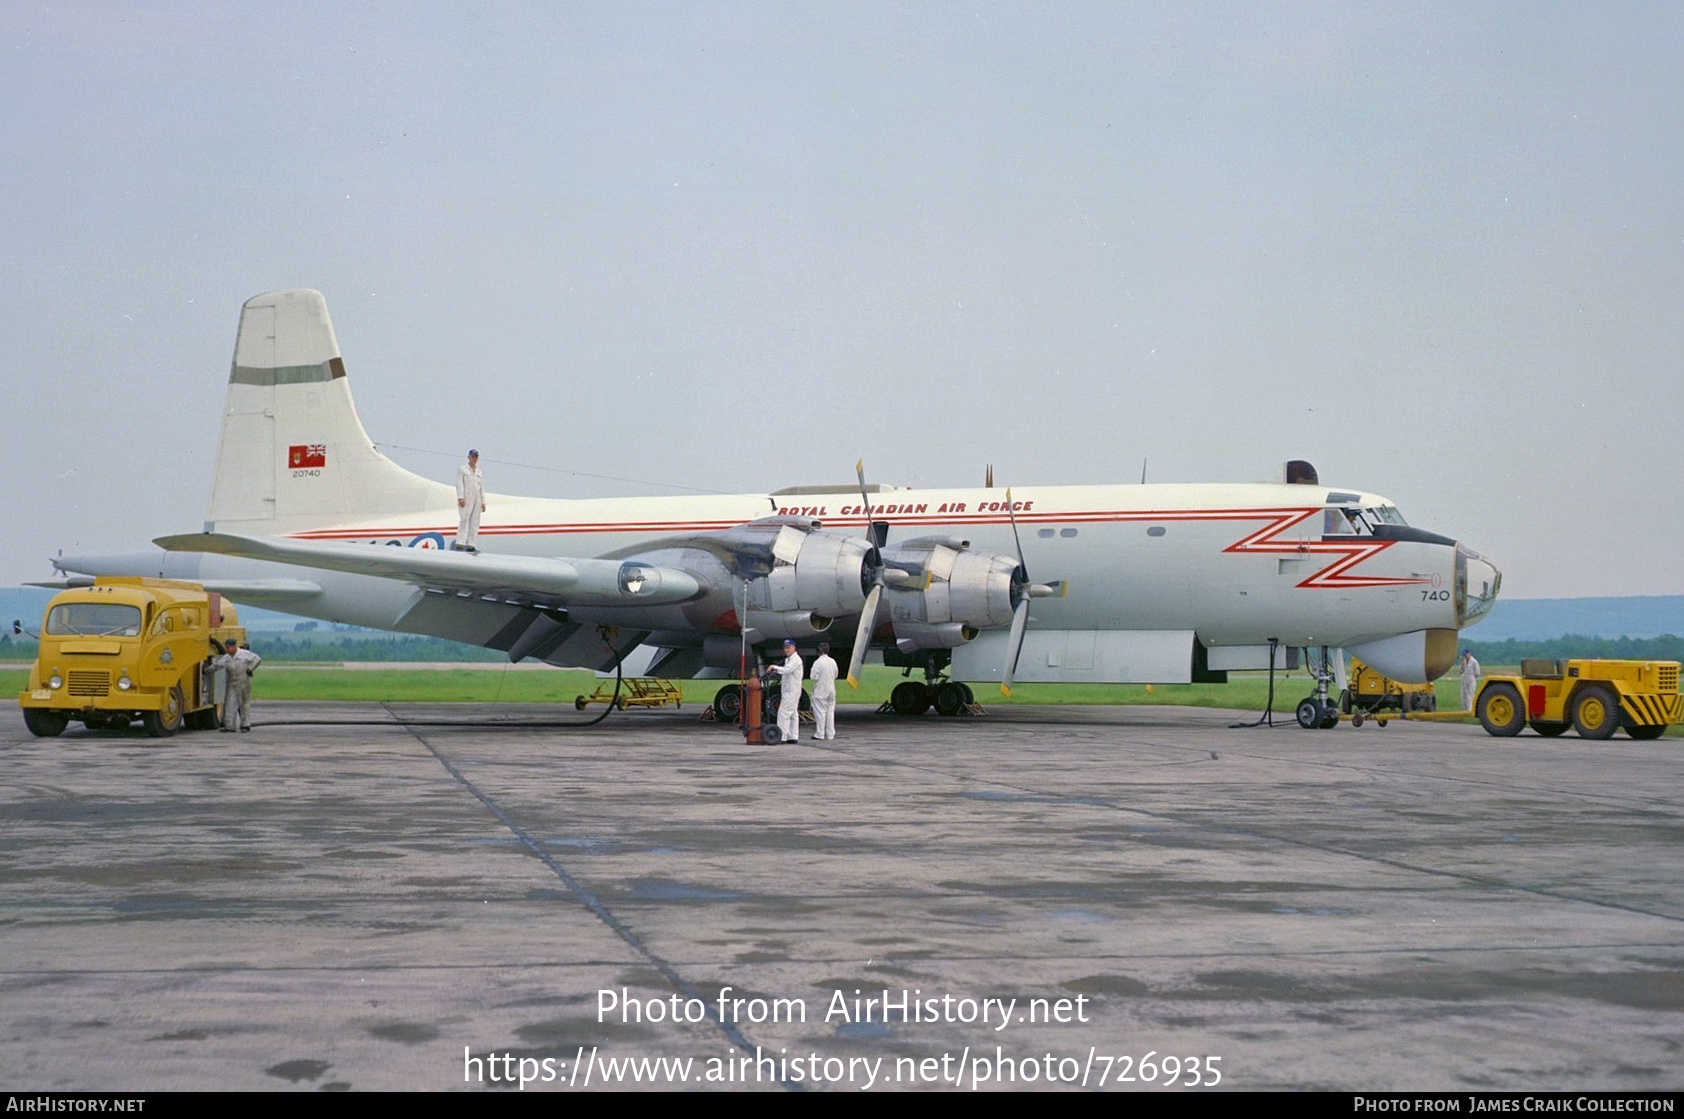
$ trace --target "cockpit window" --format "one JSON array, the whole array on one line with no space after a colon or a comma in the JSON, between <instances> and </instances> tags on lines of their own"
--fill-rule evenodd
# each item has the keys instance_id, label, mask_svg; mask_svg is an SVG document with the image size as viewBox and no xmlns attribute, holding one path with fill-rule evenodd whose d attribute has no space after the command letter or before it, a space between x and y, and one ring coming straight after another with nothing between
<instances>
[{"instance_id":1,"label":"cockpit window","mask_svg":"<svg viewBox=\"0 0 1684 1119\"><path fill-rule=\"evenodd\" d=\"M1324 513L1324 536L1367 536L1374 535L1376 527L1382 525L1406 526L1406 522L1395 506L1384 505L1360 508L1351 506L1328 506Z\"/></svg>"},{"instance_id":2,"label":"cockpit window","mask_svg":"<svg viewBox=\"0 0 1684 1119\"><path fill-rule=\"evenodd\" d=\"M1324 536L1345 536L1372 535L1371 525L1365 517L1365 511L1354 507L1330 506L1325 510L1324 525Z\"/></svg>"}]
</instances>

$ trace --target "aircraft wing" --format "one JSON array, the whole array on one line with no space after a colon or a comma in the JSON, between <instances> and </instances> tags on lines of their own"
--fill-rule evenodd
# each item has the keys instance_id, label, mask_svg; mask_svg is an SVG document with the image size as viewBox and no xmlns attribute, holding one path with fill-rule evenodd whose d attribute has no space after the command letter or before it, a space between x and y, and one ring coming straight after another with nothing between
<instances>
[{"instance_id":1,"label":"aircraft wing","mask_svg":"<svg viewBox=\"0 0 1684 1119\"><path fill-rule=\"evenodd\" d=\"M333 542L311 542L216 533L200 533L159 537L154 542L165 550L210 553L399 580L435 592L517 598L542 606L660 605L685 602L706 593L707 587L695 575L679 569L626 560L579 558L544 558Z\"/></svg>"}]
</instances>

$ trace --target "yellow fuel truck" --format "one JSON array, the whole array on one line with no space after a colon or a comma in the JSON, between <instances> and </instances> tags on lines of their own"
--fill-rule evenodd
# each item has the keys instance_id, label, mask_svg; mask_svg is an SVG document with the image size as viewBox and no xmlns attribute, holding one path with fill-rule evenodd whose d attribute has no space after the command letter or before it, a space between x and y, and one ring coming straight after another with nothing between
<instances>
[{"instance_id":1,"label":"yellow fuel truck","mask_svg":"<svg viewBox=\"0 0 1684 1119\"><path fill-rule=\"evenodd\" d=\"M232 605L194 583L153 578L101 577L91 585L63 590L47 606L39 635L39 656L19 701L28 729L37 736L58 736L74 718L92 729L122 729L138 718L153 737L172 736L180 727L208 728L217 726L218 676L207 660L218 651L211 642L246 638Z\"/></svg>"}]
</instances>

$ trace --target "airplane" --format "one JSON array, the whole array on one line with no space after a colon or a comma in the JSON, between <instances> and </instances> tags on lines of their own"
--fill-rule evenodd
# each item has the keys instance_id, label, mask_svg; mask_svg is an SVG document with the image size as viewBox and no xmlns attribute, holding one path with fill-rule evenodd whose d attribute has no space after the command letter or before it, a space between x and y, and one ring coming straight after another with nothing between
<instances>
[{"instance_id":1,"label":"airplane","mask_svg":"<svg viewBox=\"0 0 1684 1119\"><path fill-rule=\"evenodd\" d=\"M304 289L258 294L242 306L204 531L159 537L150 551L55 559L62 575L151 575L194 580L239 602L339 623L448 638L562 666L735 681L790 637L809 650L823 637L847 655L851 682L869 652L908 675L890 699L899 714L958 714L974 696L970 683L1041 682L1187 683L1225 681L1227 671L1293 667L1299 649L1344 649L1394 680L1425 683L1445 673L1457 655L1458 632L1490 612L1502 579L1492 562L1454 539L1408 525L1391 500L1360 490L1322 487L1308 462L1288 462L1279 483L1020 486L916 490L873 485L821 485L742 495L575 499L488 495L477 553L452 550L457 510L454 488L407 471L379 452L361 424L323 295ZM1321 672L1299 713L1306 728L1338 721ZM721 688L715 702L734 715L736 683Z\"/></svg>"}]
</instances>

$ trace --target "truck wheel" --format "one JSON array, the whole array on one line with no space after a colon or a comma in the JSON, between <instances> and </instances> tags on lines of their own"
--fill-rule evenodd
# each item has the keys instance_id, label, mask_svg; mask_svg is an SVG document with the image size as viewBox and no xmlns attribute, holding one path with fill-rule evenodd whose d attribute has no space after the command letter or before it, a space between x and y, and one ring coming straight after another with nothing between
<instances>
[{"instance_id":1,"label":"truck wheel","mask_svg":"<svg viewBox=\"0 0 1684 1119\"><path fill-rule=\"evenodd\" d=\"M1612 737L1619 727L1620 711L1618 701L1608 689L1599 685L1583 688L1573 700L1573 724L1579 736L1586 739L1603 740Z\"/></svg>"},{"instance_id":2,"label":"truck wheel","mask_svg":"<svg viewBox=\"0 0 1684 1119\"><path fill-rule=\"evenodd\" d=\"M1486 731L1493 736L1505 737L1517 735L1525 723L1525 713L1518 691L1510 684L1502 683L1488 686L1481 693L1476 704L1479 721Z\"/></svg>"},{"instance_id":3,"label":"truck wheel","mask_svg":"<svg viewBox=\"0 0 1684 1119\"><path fill-rule=\"evenodd\" d=\"M146 730L152 737L172 737L180 728L186 703L180 686L173 686L166 695L163 707L155 712L150 711L143 713L142 720Z\"/></svg>"},{"instance_id":4,"label":"truck wheel","mask_svg":"<svg viewBox=\"0 0 1684 1119\"><path fill-rule=\"evenodd\" d=\"M32 734L38 737L55 737L61 734L68 724L68 716L60 712L38 708L23 708L25 724Z\"/></svg>"},{"instance_id":5,"label":"truck wheel","mask_svg":"<svg viewBox=\"0 0 1684 1119\"><path fill-rule=\"evenodd\" d=\"M1628 727L1627 731L1631 738L1638 740L1654 740L1662 736L1666 729L1666 724L1657 724L1653 725L1635 725Z\"/></svg>"},{"instance_id":6,"label":"truck wheel","mask_svg":"<svg viewBox=\"0 0 1684 1119\"><path fill-rule=\"evenodd\" d=\"M1556 737L1562 735L1571 724L1539 721L1534 721L1529 724L1534 731L1541 736L1548 737Z\"/></svg>"}]
</instances>

